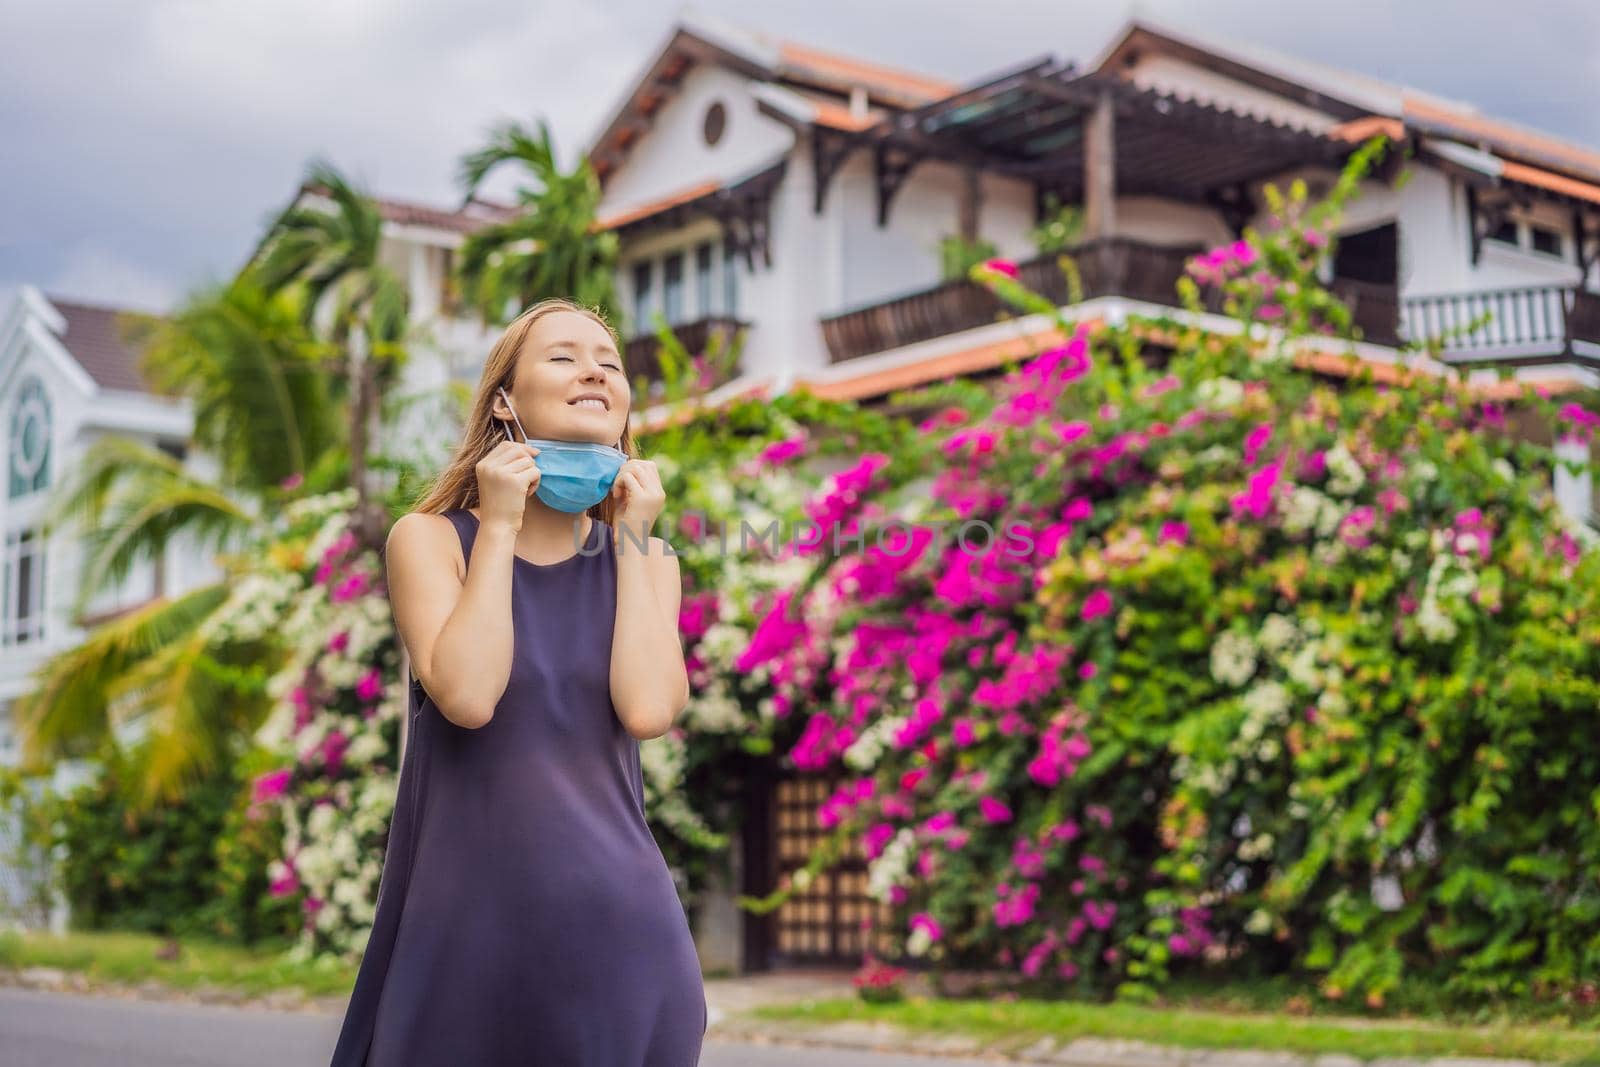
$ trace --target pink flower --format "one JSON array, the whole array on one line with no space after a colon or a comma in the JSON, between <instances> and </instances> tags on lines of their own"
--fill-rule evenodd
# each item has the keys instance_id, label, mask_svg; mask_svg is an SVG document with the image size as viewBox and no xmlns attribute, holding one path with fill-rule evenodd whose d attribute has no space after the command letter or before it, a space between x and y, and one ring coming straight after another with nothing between
<instances>
[{"instance_id":1,"label":"pink flower","mask_svg":"<svg viewBox=\"0 0 1600 1067\"><path fill-rule=\"evenodd\" d=\"M1158 536L1158 543L1164 543L1171 541L1180 544L1186 544L1190 536L1190 529L1186 522L1176 521L1168 521L1162 523Z\"/></svg>"},{"instance_id":2,"label":"pink flower","mask_svg":"<svg viewBox=\"0 0 1600 1067\"><path fill-rule=\"evenodd\" d=\"M281 480L278 487L283 490L292 490L300 486L304 482L303 474L299 472L295 472Z\"/></svg>"},{"instance_id":3,"label":"pink flower","mask_svg":"<svg viewBox=\"0 0 1600 1067\"><path fill-rule=\"evenodd\" d=\"M1271 508L1274 488L1278 483L1281 471L1281 462L1274 462L1263 467L1251 475L1247 490L1233 497L1231 503L1235 513L1249 513L1257 519L1263 519Z\"/></svg>"},{"instance_id":4,"label":"pink flower","mask_svg":"<svg viewBox=\"0 0 1600 1067\"><path fill-rule=\"evenodd\" d=\"M371 668L364 674L357 684L357 697L364 701L370 701L375 699L383 693L382 675L377 668Z\"/></svg>"},{"instance_id":5,"label":"pink flower","mask_svg":"<svg viewBox=\"0 0 1600 1067\"><path fill-rule=\"evenodd\" d=\"M1011 260L997 257L986 260L982 265L985 269L1009 276L1014 279L1018 277L1019 273L1016 263Z\"/></svg>"},{"instance_id":6,"label":"pink flower","mask_svg":"<svg viewBox=\"0 0 1600 1067\"><path fill-rule=\"evenodd\" d=\"M259 803L277 798L285 792L292 775L288 768L261 774L253 782L253 801Z\"/></svg>"},{"instance_id":7,"label":"pink flower","mask_svg":"<svg viewBox=\"0 0 1600 1067\"><path fill-rule=\"evenodd\" d=\"M981 814L989 823L1000 823L1010 821L1014 815L1011 810L1006 804L989 796L980 797L979 805Z\"/></svg>"},{"instance_id":8,"label":"pink flower","mask_svg":"<svg viewBox=\"0 0 1600 1067\"><path fill-rule=\"evenodd\" d=\"M919 929L926 930L931 941L939 941L942 936L942 926L927 912L919 912L910 919L910 930L915 931Z\"/></svg>"},{"instance_id":9,"label":"pink flower","mask_svg":"<svg viewBox=\"0 0 1600 1067\"><path fill-rule=\"evenodd\" d=\"M1097 589L1086 598L1081 610L1081 616L1085 623L1110 613L1113 607L1112 597L1105 589Z\"/></svg>"}]
</instances>

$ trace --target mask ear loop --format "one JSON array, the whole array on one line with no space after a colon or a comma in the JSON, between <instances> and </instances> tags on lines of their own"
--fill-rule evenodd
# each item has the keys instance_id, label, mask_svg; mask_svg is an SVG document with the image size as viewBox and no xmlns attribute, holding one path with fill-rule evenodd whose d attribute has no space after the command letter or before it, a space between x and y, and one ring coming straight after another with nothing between
<instances>
[{"instance_id":1,"label":"mask ear loop","mask_svg":"<svg viewBox=\"0 0 1600 1067\"><path fill-rule=\"evenodd\" d=\"M523 434L524 442L528 439L525 429L522 427L508 396L503 387L497 387L497 390L505 401L508 408L512 413L518 429ZM511 434L509 427L508 428L502 420L501 426L509 440L515 443L515 439Z\"/></svg>"}]
</instances>

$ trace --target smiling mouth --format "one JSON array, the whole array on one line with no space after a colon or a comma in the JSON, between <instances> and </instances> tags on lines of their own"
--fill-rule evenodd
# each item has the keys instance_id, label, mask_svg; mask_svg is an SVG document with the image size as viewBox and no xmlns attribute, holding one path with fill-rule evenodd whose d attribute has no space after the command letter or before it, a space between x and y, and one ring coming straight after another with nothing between
<instances>
[{"instance_id":1,"label":"smiling mouth","mask_svg":"<svg viewBox=\"0 0 1600 1067\"><path fill-rule=\"evenodd\" d=\"M592 398L569 401L569 406L581 407L604 411L608 411L609 407L604 401Z\"/></svg>"}]
</instances>

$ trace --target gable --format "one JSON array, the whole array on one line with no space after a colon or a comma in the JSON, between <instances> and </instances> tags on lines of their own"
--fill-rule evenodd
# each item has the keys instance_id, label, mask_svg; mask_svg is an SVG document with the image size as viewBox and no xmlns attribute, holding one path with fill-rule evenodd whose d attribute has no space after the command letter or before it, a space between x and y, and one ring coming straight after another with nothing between
<instances>
[{"instance_id":1,"label":"gable","mask_svg":"<svg viewBox=\"0 0 1600 1067\"><path fill-rule=\"evenodd\" d=\"M743 75L712 64L700 64L684 76L678 92L661 106L647 133L637 141L606 185L599 212L602 218L713 181L723 181L751 171L787 153L794 146L795 130L762 112L751 90L756 83ZM707 111L718 103L722 110L721 134L714 145L706 142Z\"/></svg>"}]
</instances>

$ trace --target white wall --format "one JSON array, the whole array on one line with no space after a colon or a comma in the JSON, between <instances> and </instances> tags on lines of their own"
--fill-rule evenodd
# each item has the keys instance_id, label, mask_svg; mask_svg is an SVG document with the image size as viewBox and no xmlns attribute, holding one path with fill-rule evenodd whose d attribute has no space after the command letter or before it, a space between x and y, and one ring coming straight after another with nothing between
<instances>
[{"instance_id":1,"label":"white wall","mask_svg":"<svg viewBox=\"0 0 1600 1067\"><path fill-rule=\"evenodd\" d=\"M1233 240L1233 235L1216 211L1208 207L1155 197L1118 197L1115 208L1115 231L1117 235L1162 246L1181 246L1197 244L1210 248Z\"/></svg>"},{"instance_id":2,"label":"white wall","mask_svg":"<svg viewBox=\"0 0 1600 1067\"><path fill-rule=\"evenodd\" d=\"M716 66L701 64L686 74L678 92L657 111L652 126L632 147L626 158L608 179L599 210L601 217L663 197L707 179L729 180L754 170L785 152L795 142L792 129L759 112L749 92L749 79ZM706 108L715 100L722 100L727 116L723 132L716 146L707 146L702 133Z\"/></svg>"}]
</instances>

